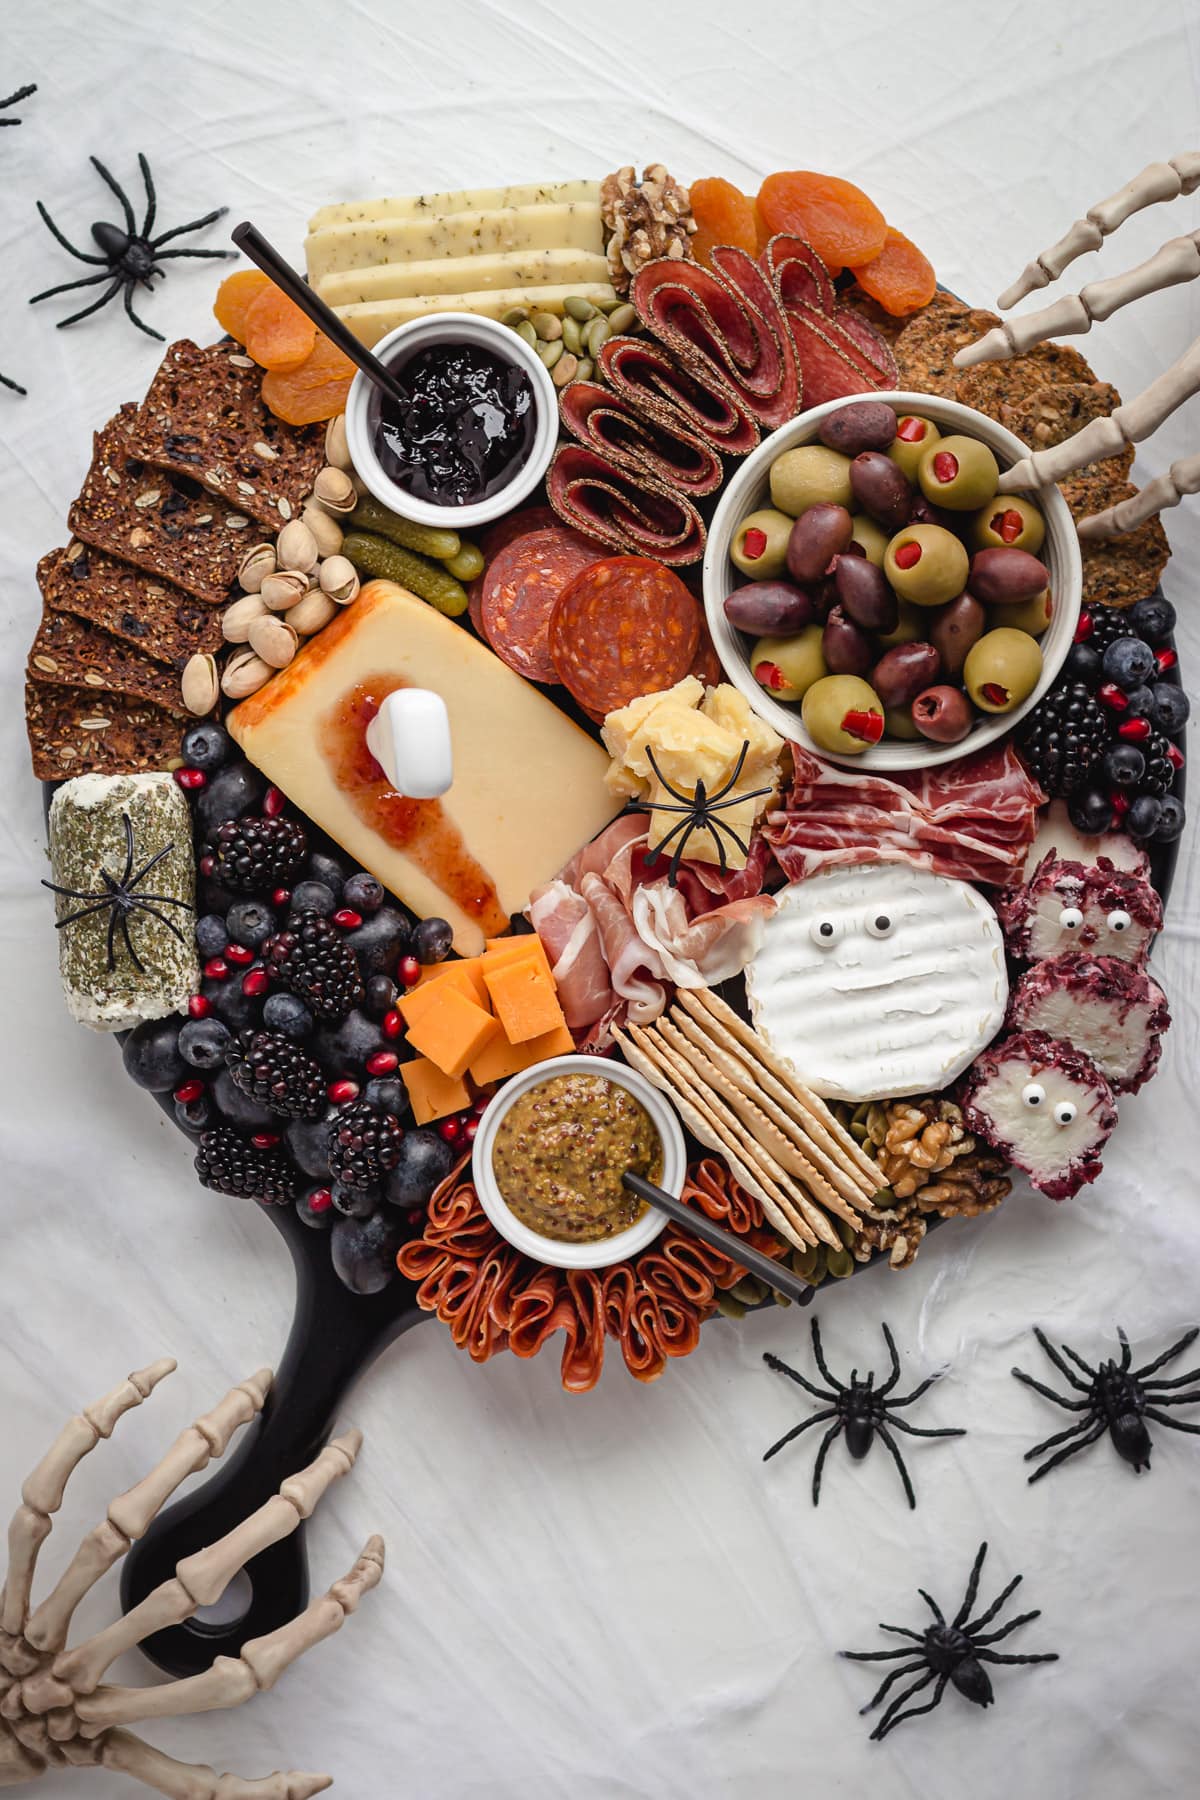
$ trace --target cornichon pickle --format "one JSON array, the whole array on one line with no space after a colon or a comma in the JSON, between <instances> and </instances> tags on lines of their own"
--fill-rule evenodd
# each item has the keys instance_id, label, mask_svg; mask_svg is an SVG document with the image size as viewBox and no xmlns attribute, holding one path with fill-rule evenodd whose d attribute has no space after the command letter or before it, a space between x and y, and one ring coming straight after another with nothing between
<instances>
[{"instance_id":1,"label":"cornichon pickle","mask_svg":"<svg viewBox=\"0 0 1200 1800\"><path fill-rule=\"evenodd\" d=\"M459 554L463 542L457 532L427 526L402 518L370 495L363 496L348 522L350 529L381 535L404 548L438 560L448 560Z\"/></svg>"},{"instance_id":2,"label":"cornichon pickle","mask_svg":"<svg viewBox=\"0 0 1200 1800\"><path fill-rule=\"evenodd\" d=\"M472 581L482 574L485 566L485 559L482 552L476 545L463 541L457 553L445 559L445 566L448 572L457 579L464 582Z\"/></svg>"},{"instance_id":3,"label":"cornichon pickle","mask_svg":"<svg viewBox=\"0 0 1200 1800\"><path fill-rule=\"evenodd\" d=\"M462 585L442 566L386 538L359 531L346 534L342 552L362 574L370 578L390 580L409 589L447 616L459 616L468 609L468 596Z\"/></svg>"}]
</instances>

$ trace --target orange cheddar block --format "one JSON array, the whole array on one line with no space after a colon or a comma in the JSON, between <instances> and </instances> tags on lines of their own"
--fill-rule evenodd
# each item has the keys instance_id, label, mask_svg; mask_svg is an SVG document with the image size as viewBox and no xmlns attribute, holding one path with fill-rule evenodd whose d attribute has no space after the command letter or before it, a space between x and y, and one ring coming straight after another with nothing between
<instances>
[{"instance_id":1,"label":"orange cheddar block","mask_svg":"<svg viewBox=\"0 0 1200 1800\"><path fill-rule=\"evenodd\" d=\"M420 1126L462 1110L470 1104L471 1096L462 1080L451 1078L426 1059L419 1058L402 1064L399 1073L408 1091L416 1124Z\"/></svg>"},{"instance_id":2,"label":"orange cheddar block","mask_svg":"<svg viewBox=\"0 0 1200 1800\"><path fill-rule=\"evenodd\" d=\"M497 968L490 968L485 957L484 976L495 1013L510 1043L523 1043L566 1024L558 1001L552 976L532 957L505 959Z\"/></svg>"},{"instance_id":3,"label":"orange cheddar block","mask_svg":"<svg viewBox=\"0 0 1200 1800\"><path fill-rule=\"evenodd\" d=\"M472 1061L492 1038L499 1034L500 1026L490 1013L460 992L454 985L439 981L428 988L429 998L415 1020L409 1024L408 1041L415 1050L452 1078L460 1079Z\"/></svg>"},{"instance_id":4,"label":"orange cheddar block","mask_svg":"<svg viewBox=\"0 0 1200 1800\"><path fill-rule=\"evenodd\" d=\"M477 1086L485 1086L505 1079L550 1058L574 1053L574 1043L569 1029L564 1025L522 1043L512 1044L501 1034L494 1038L470 1065L470 1077Z\"/></svg>"},{"instance_id":5,"label":"orange cheddar block","mask_svg":"<svg viewBox=\"0 0 1200 1800\"><path fill-rule=\"evenodd\" d=\"M453 960L429 966L423 970L415 992L420 992L434 982L447 981L458 988L468 999L473 999L486 1010L489 1006L489 999L482 972L482 957Z\"/></svg>"},{"instance_id":6,"label":"orange cheddar block","mask_svg":"<svg viewBox=\"0 0 1200 1800\"><path fill-rule=\"evenodd\" d=\"M487 941L486 953L480 960L485 979L488 970L500 967L502 963L517 960L532 960L552 978L552 973L548 959L540 938L535 933L511 936Z\"/></svg>"}]
</instances>

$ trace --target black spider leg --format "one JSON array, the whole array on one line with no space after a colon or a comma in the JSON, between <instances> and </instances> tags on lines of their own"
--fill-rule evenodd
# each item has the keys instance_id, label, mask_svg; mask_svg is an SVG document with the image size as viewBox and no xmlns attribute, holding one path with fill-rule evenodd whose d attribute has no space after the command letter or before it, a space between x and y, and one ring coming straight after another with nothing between
<instances>
[{"instance_id":1,"label":"black spider leg","mask_svg":"<svg viewBox=\"0 0 1200 1800\"><path fill-rule=\"evenodd\" d=\"M817 1364L819 1371L830 1387L840 1393L845 1393L845 1388L830 1371L824 1357L818 1318L814 1317L811 1324L811 1333L814 1358Z\"/></svg>"},{"instance_id":2,"label":"black spider leg","mask_svg":"<svg viewBox=\"0 0 1200 1800\"><path fill-rule=\"evenodd\" d=\"M1030 1485L1080 1451L1088 1447L1104 1435L1108 1428L1106 1420L1102 1419L1082 1436L1058 1451L1028 1478Z\"/></svg>"},{"instance_id":3,"label":"black spider leg","mask_svg":"<svg viewBox=\"0 0 1200 1800\"><path fill-rule=\"evenodd\" d=\"M37 84L26 84L12 94L0 101L0 110L6 109L30 97L37 92ZM20 118L0 118L0 127L9 126L19 126L22 122Z\"/></svg>"},{"instance_id":4,"label":"black spider leg","mask_svg":"<svg viewBox=\"0 0 1200 1800\"><path fill-rule=\"evenodd\" d=\"M909 1661L890 1672L872 1697L859 1709L859 1716L864 1716L880 1703L894 1683L911 1675L926 1671L929 1666L923 1661ZM911 1651L904 1650L894 1654L906 1657L911 1656ZM841 1652L842 1656L849 1656L853 1653Z\"/></svg>"},{"instance_id":5,"label":"black spider leg","mask_svg":"<svg viewBox=\"0 0 1200 1800\"><path fill-rule=\"evenodd\" d=\"M814 1508L819 1504L820 1487L826 1457L833 1443L845 1428L844 1422L840 1417L825 1435L821 1443L814 1466L812 1489L812 1497Z\"/></svg>"},{"instance_id":6,"label":"black spider leg","mask_svg":"<svg viewBox=\"0 0 1200 1800\"><path fill-rule=\"evenodd\" d=\"M1094 1401L1090 1398L1083 1400L1072 1400L1064 1397L1015 1366L1011 1370L1012 1375L1024 1384L1061 1407L1068 1410L1089 1412L1094 1414L1095 1410Z\"/></svg>"},{"instance_id":7,"label":"black spider leg","mask_svg":"<svg viewBox=\"0 0 1200 1800\"><path fill-rule=\"evenodd\" d=\"M157 209L157 196L149 164L143 152L138 153L138 165L142 175L147 207L140 236L154 247L151 238L151 232L155 221Z\"/></svg>"},{"instance_id":8,"label":"black spider leg","mask_svg":"<svg viewBox=\"0 0 1200 1800\"><path fill-rule=\"evenodd\" d=\"M1056 1350L1040 1327L1034 1326L1034 1335L1051 1361L1072 1387L1078 1391L1090 1394L1091 1390L1090 1386L1080 1381L1077 1374L1071 1369ZM1095 1381L1096 1371L1077 1357L1075 1359L1091 1381Z\"/></svg>"},{"instance_id":9,"label":"black spider leg","mask_svg":"<svg viewBox=\"0 0 1200 1800\"><path fill-rule=\"evenodd\" d=\"M133 281L127 281L125 285L124 300L124 309L131 322L145 334L157 341L165 341L164 334L148 326L138 317L133 308L133 297L134 285ZM149 288L150 282L148 276L145 283Z\"/></svg>"},{"instance_id":10,"label":"black spider leg","mask_svg":"<svg viewBox=\"0 0 1200 1800\"><path fill-rule=\"evenodd\" d=\"M81 252L66 238L56 225L41 200L36 202L37 211L55 239L76 259L89 264L102 266L107 270L109 266L109 258L102 256Z\"/></svg>"},{"instance_id":11,"label":"black spider leg","mask_svg":"<svg viewBox=\"0 0 1200 1800\"><path fill-rule=\"evenodd\" d=\"M152 247L156 262L176 258L194 258L231 259L236 257L237 252L203 248L183 248L159 252L153 244ZM190 226L178 228L182 230L198 229L227 213L228 208L222 207L214 213ZM175 236L176 231L164 235L169 238Z\"/></svg>"},{"instance_id":12,"label":"black spider leg","mask_svg":"<svg viewBox=\"0 0 1200 1800\"><path fill-rule=\"evenodd\" d=\"M981 1544L969 1576L966 1592L961 1607L952 1622L952 1627L961 1629L969 1616L977 1596L981 1571L987 1552L988 1546L986 1540Z\"/></svg>"},{"instance_id":13,"label":"black spider leg","mask_svg":"<svg viewBox=\"0 0 1200 1800\"><path fill-rule=\"evenodd\" d=\"M135 218L131 204L124 190L106 167L96 156L92 155L89 159L93 166L116 197L123 210L127 237L133 238L137 235Z\"/></svg>"},{"instance_id":14,"label":"black spider leg","mask_svg":"<svg viewBox=\"0 0 1200 1800\"><path fill-rule=\"evenodd\" d=\"M942 1700L949 1678L948 1674L937 1675L935 1691L931 1699L923 1705L901 1710L907 1701L928 1687L935 1679L935 1671L929 1670L924 1676L894 1699L870 1735L872 1741L880 1741L899 1724L911 1718L932 1712Z\"/></svg>"},{"instance_id":15,"label":"black spider leg","mask_svg":"<svg viewBox=\"0 0 1200 1800\"><path fill-rule=\"evenodd\" d=\"M764 1453L762 1460L765 1461L770 1459L808 1428L820 1422L836 1417L836 1408L828 1408L814 1413L790 1430Z\"/></svg>"},{"instance_id":16,"label":"black spider leg","mask_svg":"<svg viewBox=\"0 0 1200 1800\"><path fill-rule=\"evenodd\" d=\"M1095 1409L1090 1409L1085 1417L1062 1431L1054 1434L1024 1453L1023 1459L1027 1462L1034 1460L1045 1452L1076 1437L1090 1429L1095 1420Z\"/></svg>"},{"instance_id":17,"label":"black spider leg","mask_svg":"<svg viewBox=\"0 0 1200 1800\"><path fill-rule=\"evenodd\" d=\"M98 274L75 281L58 284L32 297L28 303L32 305L48 298L57 296L62 293L96 285L110 278L111 270L107 267Z\"/></svg>"},{"instance_id":18,"label":"black spider leg","mask_svg":"<svg viewBox=\"0 0 1200 1800\"><path fill-rule=\"evenodd\" d=\"M1065 1343L1061 1347L1064 1355L1068 1356L1077 1367L1093 1381L1096 1379L1097 1371L1087 1364L1081 1356Z\"/></svg>"},{"instance_id":19,"label":"black spider leg","mask_svg":"<svg viewBox=\"0 0 1200 1800\"><path fill-rule=\"evenodd\" d=\"M883 1421L879 1420L875 1426L875 1431L884 1444L896 1465L910 1508L916 1510L916 1497L907 1470L897 1444Z\"/></svg>"},{"instance_id":20,"label":"black spider leg","mask_svg":"<svg viewBox=\"0 0 1200 1800\"><path fill-rule=\"evenodd\" d=\"M1003 1588L995 1600L977 1619L968 1621L961 1626L965 1634L973 1637L995 1618L1023 1580L1023 1576L1019 1573ZM1019 1621L1015 1621L1004 1628L1004 1632L993 1635L997 1637L1011 1631ZM993 1641L993 1637L979 1639L984 1643ZM1032 1614L1025 1617L1034 1617L1039 1615Z\"/></svg>"},{"instance_id":21,"label":"black spider leg","mask_svg":"<svg viewBox=\"0 0 1200 1800\"><path fill-rule=\"evenodd\" d=\"M28 391L24 386L0 373L0 385L19 395L26 396ZM0 121L0 123L12 123L15 121Z\"/></svg>"},{"instance_id":22,"label":"black spider leg","mask_svg":"<svg viewBox=\"0 0 1200 1800\"><path fill-rule=\"evenodd\" d=\"M1172 1346L1149 1364L1140 1369L1132 1371L1133 1379L1143 1383L1160 1368L1180 1354L1200 1335L1200 1326L1190 1330ZM1190 1374L1154 1383L1155 1386L1166 1387L1186 1385L1189 1381L1200 1379L1200 1371L1195 1371ZM1128 1349L1124 1333L1118 1329L1119 1336ZM1129 1367L1123 1356L1122 1367Z\"/></svg>"},{"instance_id":23,"label":"black spider leg","mask_svg":"<svg viewBox=\"0 0 1200 1800\"><path fill-rule=\"evenodd\" d=\"M834 1391L828 1391L818 1388L799 1372L788 1365L772 1353L764 1353L763 1359L772 1370L783 1373L802 1387L813 1396L827 1402L837 1402L839 1393L845 1391L822 1365L818 1354L818 1363Z\"/></svg>"},{"instance_id":24,"label":"black spider leg","mask_svg":"<svg viewBox=\"0 0 1200 1800\"><path fill-rule=\"evenodd\" d=\"M1190 1434L1200 1434L1200 1425L1189 1423L1175 1419L1148 1405L1145 1409L1144 1416L1153 1420L1158 1424Z\"/></svg>"}]
</instances>

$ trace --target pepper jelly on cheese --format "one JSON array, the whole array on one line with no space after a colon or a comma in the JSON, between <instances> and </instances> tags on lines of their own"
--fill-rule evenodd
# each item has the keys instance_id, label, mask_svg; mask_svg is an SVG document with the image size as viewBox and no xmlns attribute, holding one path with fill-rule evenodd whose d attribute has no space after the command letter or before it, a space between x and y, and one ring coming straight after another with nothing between
<instances>
[{"instance_id":1,"label":"pepper jelly on cheese","mask_svg":"<svg viewBox=\"0 0 1200 1800\"><path fill-rule=\"evenodd\" d=\"M606 825L620 806L604 787L608 759L601 747L468 633L392 582L375 581L260 692L234 709L228 726L249 759L307 815L419 916L444 916L453 926L455 950L475 955L526 905L532 889L553 878L574 853ZM366 746L366 728L388 694L404 686L440 693L449 712L454 782L439 800L413 800L396 793Z\"/></svg>"}]
</instances>

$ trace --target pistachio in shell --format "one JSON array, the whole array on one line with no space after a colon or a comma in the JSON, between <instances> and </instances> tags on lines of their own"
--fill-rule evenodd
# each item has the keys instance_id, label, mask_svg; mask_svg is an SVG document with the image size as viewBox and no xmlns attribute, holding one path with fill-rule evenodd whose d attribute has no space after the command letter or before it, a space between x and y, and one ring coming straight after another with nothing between
<instances>
[{"instance_id":1,"label":"pistachio in shell","mask_svg":"<svg viewBox=\"0 0 1200 1800\"><path fill-rule=\"evenodd\" d=\"M195 716L204 717L216 706L220 690L216 661L212 654L197 652L190 657L181 674L181 695L185 708Z\"/></svg>"},{"instance_id":2,"label":"pistachio in shell","mask_svg":"<svg viewBox=\"0 0 1200 1800\"><path fill-rule=\"evenodd\" d=\"M345 417L344 413L336 415L329 420L325 433L324 450L327 463L337 468L349 471L352 466L348 446Z\"/></svg>"},{"instance_id":3,"label":"pistachio in shell","mask_svg":"<svg viewBox=\"0 0 1200 1800\"><path fill-rule=\"evenodd\" d=\"M325 509L337 517L348 515L358 505L358 496L349 472L329 464L318 472L313 485L313 498Z\"/></svg>"},{"instance_id":4,"label":"pistachio in shell","mask_svg":"<svg viewBox=\"0 0 1200 1800\"><path fill-rule=\"evenodd\" d=\"M312 530L301 519L293 519L284 525L277 537L276 551L279 568L285 571L297 571L306 573L315 567L319 559L319 548Z\"/></svg>"},{"instance_id":5,"label":"pistachio in shell","mask_svg":"<svg viewBox=\"0 0 1200 1800\"><path fill-rule=\"evenodd\" d=\"M283 612L288 610L300 600L309 589L310 583L307 575L294 570L285 570L268 577L264 582L260 595L264 605L270 612Z\"/></svg>"},{"instance_id":6,"label":"pistachio in shell","mask_svg":"<svg viewBox=\"0 0 1200 1800\"><path fill-rule=\"evenodd\" d=\"M236 701L248 697L258 691L270 678L275 670L252 650L247 649L230 658L225 668L221 681L222 692L229 698Z\"/></svg>"},{"instance_id":7,"label":"pistachio in shell","mask_svg":"<svg viewBox=\"0 0 1200 1800\"><path fill-rule=\"evenodd\" d=\"M344 537L342 525L321 505L311 499L302 509L301 522L305 524L316 539L321 557L326 557L340 553Z\"/></svg>"},{"instance_id":8,"label":"pistachio in shell","mask_svg":"<svg viewBox=\"0 0 1200 1800\"><path fill-rule=\"evenodd\" d=\"M360 588L360 578L352 562L342 554L327 558L322 564L319 573L320 590L339 605L348 604L356 598Z\"/></svg>"},{"instance_id":9,"label":"pistachio in shell","mask_svg":"<svg viewBox=\"0 0 1200 1800\"><path fill-rule=\"evenodd\" d=\"M275 545L268 543L260 543L249 549L243 556L239 564L237 577L239 584L245 593L252 594L260 591L264 579L275 571L277 565Z\"/></svg>"},{"instance_id":10,"label":"pistachio in shell","mask_svg":"<svg viewBox=\"0 0 1200 1800\"><path fill-rule=\"evenodd\" d=\"M229 606L222 615L222 635L228 643L244 643L248 641L250 625L268 612L268 604L261 594L245 594Z\"/></svg>"},{"instance_id":11,"label":"pistachio in shell","mask_svg":"<svg viewBox=\"0 0 1200 1800\"><path fill-rule=\"evenodd\" d=\"M326 594L318 589L313 589L283 616L285 622L302 636L310 636L324 628L338 612L337 603Z\"/></svg>"},{"instance_id":12,"label":"pistachio in shell","mask_svg":"<svg viewBox=\"0 0 1200 1800\"><path fill-rule=\"evenodd\" d=\"M285 668L292 661L298 648L299 638L296 629L283 619L271 614L266 614L251 625L249 635L249 646L252 651L273 669Z\"/></svg>"}]
</instances>

